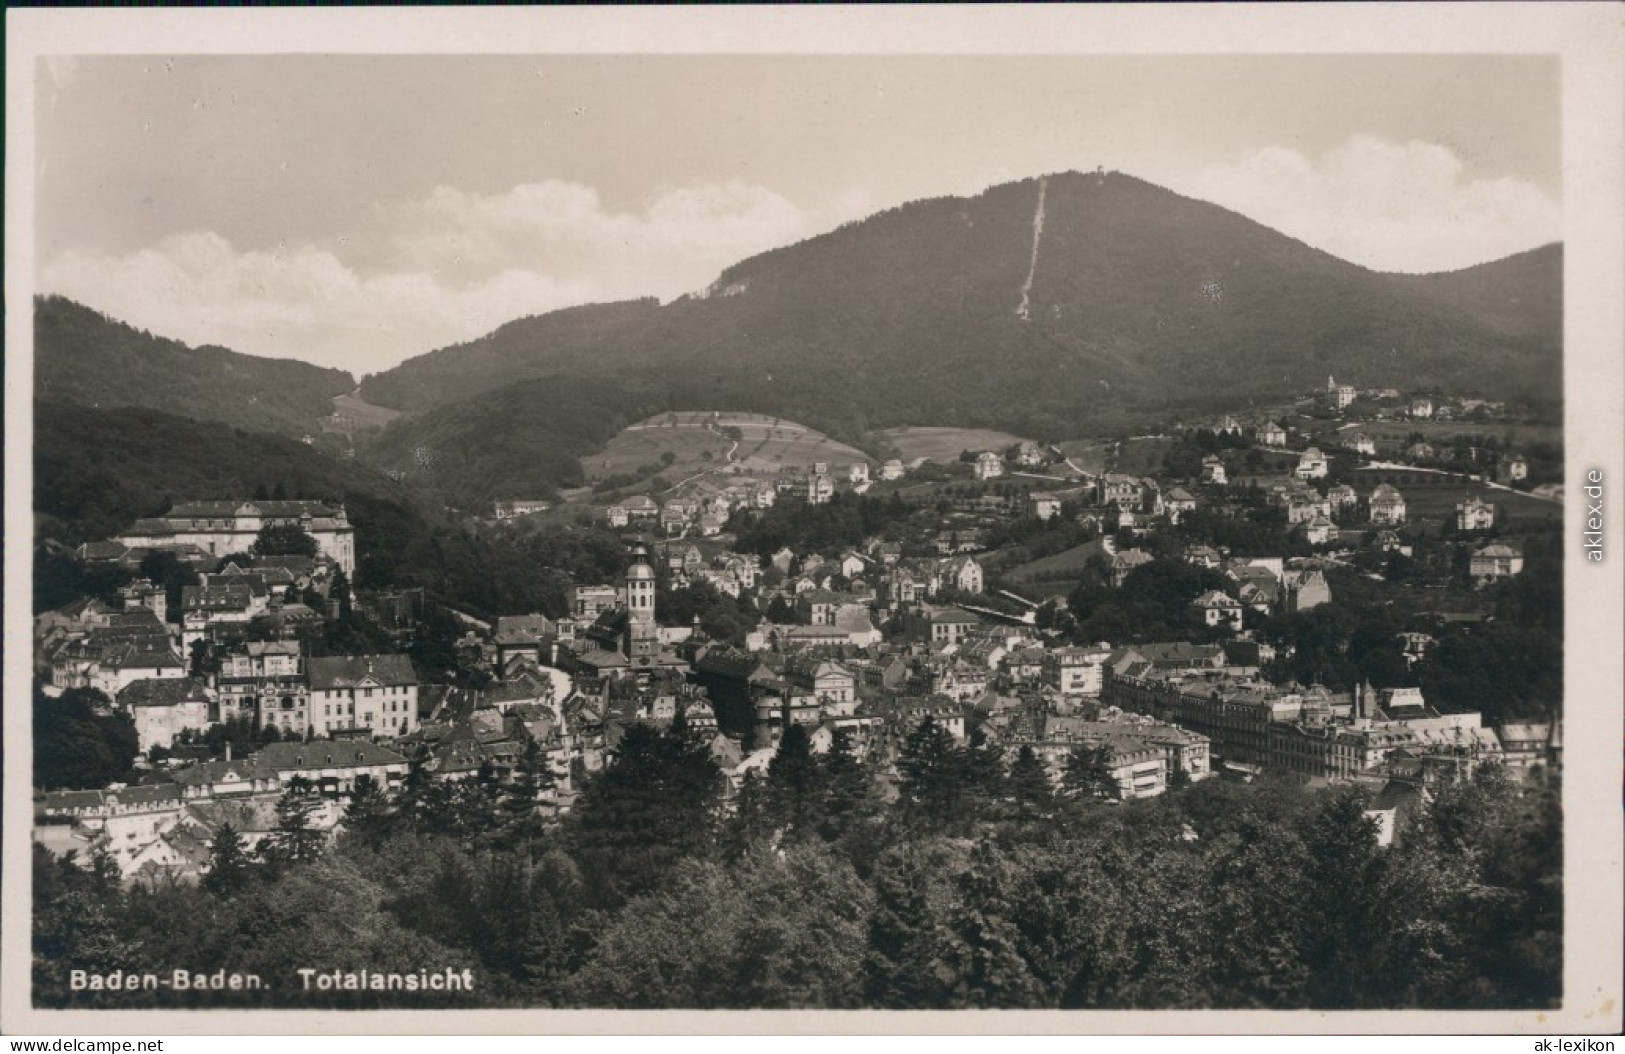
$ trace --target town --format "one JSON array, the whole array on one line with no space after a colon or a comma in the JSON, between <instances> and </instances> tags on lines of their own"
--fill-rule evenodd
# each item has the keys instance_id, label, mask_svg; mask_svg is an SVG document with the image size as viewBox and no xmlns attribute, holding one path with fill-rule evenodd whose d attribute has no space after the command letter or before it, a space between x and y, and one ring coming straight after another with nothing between
<instances>
[{"instance_id":1,"label":"town","mask_svg":"<svg viewBox=\"0 0 1625 1054\"><path fill-rule=\"evenodd\" d=\"M1274 419L1225 417L1182 432L1156 472L1083 471L1057 448L1029 442L966 454L952 465L854 462L752 478L722 472L656 500L643 494L602 507L600 515L628 546L621 580L575 584L572 611L460 618L461 677L428 677L401 651L342 654L323 646L322 627L364 608L382 625L405 624L422 597L369 593L356 575L355 537L342 504L239 498L185 502L75 553L77 560L129 569L128 583L35 618L37 669L46 696L69 694L134 723L139 779L109 786L41 787L36 836L56 853L110 851L124 879L201 875L224 803L246 802L250 844L273 833L275 799L296 779L320 788L325 831L342 824L342 805L362 778L394 792L417 765L437 780L512 778L525 752L538 749L552 777L534 807L549 816L567 813L584 780L605 767L629 724L668 726L679 717L703 740L734 799L748 778L764 778L788 728L804 727L817 754L845 738L890 798L909 792L897 760L910 734L930 722L963 744L973 736L1037 757L1057 785L1073 754L1087 753L1110 774L1108 800L1142 799L1209 777L1248 779L1270 769L1379 787L1384 838L1392 838L1397 811L1488 761L1540 778L1561 766L1561 722L1555 698L1528 712L1484 713L1425 695L1412 668L1429 661L1440 627L1483 621L1484 597L1525 572L1523 548L1550 520L1497 517L1497 499L1533 506L1556 495L1530 479L1527 458L1489 439L1482 446L1400 439L1411 422L1457 419L1462 436L1495 418L1485 403L1359 392L1331 381L1289 430ZM1336 683L1334 671L1305 667L1280 622L1336 603L1336 578L1351 575L1393 595L1441 594L1376 646L1383 682ZM881 531L842 543L741 551L740 535L760 546L762 516L872 492L892 486ZM1068 552L1087 612L1010 564L1011 552L1058 533L1082 541ZM733 637L710 631L694 597L759 615ZM1436 496L1441 481L1460 500L1417 510L1393 481L1421 481ZM185 578L175 605L165 584L139 575L156 558ZM1132 602L1163 608L1137 625L1102 611ZM677 595L693 614L675 625L659 601ZM1391 405L1352 425L1344 416L1362 401ZM497 520L538 511L507 501Z\"/></svg>"}]
</instances>

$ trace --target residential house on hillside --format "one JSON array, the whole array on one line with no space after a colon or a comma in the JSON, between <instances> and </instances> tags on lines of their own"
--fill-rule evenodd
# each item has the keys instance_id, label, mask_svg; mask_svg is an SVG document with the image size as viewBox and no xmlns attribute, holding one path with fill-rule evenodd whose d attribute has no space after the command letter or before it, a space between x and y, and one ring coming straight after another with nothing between
<instances>
[{"instance_id":1,"label":"residential house on hillside","mask_svg":"<svg viewBox=\"0 0 1625 1054\"><path fill-rule=\"evenodd\" d=\"M1206 484L1223 485L1227 483L1227 471L1223 461L1215 455L1209 455L1203 458L1201 469L1201 482Z\"/></svg>"},{"instance_id":2,"label":"residential house on hillside","mask_svg":"<svg viewBox=\"0 0 1625 1054\"><path fill-rule=\"evenodd\" d=\"M1222 627L1238 633L1242 628L1243 608L1240 602L1218 590L1210 590L1190 602L1193 616L1198 623L1209 628Z\"/></svg>"},{"instance_id":3,"label":"residential house on hillside","mask_svg":"<svg viewBox=\"0 0 1625 1054\"><path fill-rule=\"evenodd\" d=\"M1459 531L1475 531L1488 530L1494 526L1494 504L1486 503L1475 496L1470 496L1456 506L1456 526Z\"/></svg>"},{"instance_id":4,"label":"residential house on hillside","mask_svg":"<svg viewBox=\"0 0 1625 1054\"><path fill-rule=\"evenodd\" d=\"M1369 518L1371 523L1386 526L1396 526L1405 523L1407 510L1404 499L1399 490L1388 484L1379 484L1373 491L1369 501Z\"/></svg>"},{"instance_id":5,"label":"residential house on hillside","mask_svg":"<svg viewBox=\"0 0 1625 1054\"><path fill-rule=\"evenodd\" d=\"M1002 458L996 453L991 451L983 451L975 458L974 469L975 477L979 480L986 480L996 478L1004 474L1004 467Z\"/></svg>"},{"instance_id":6,"label":"residential house on hillside","mask_svg":"<svg viewBox=\"0 0 1625 1054\"><path fill-rule=\"evenodd\" d=\"M1029 515L1036 519L1047 521L1060 514L1062 506L1062 499L1053 493L1041 492L1033 492L1028 496L1027 509Z\"/></svg>"},{"instance_id":7,"label":"residential house on hillside","mask_svg":"<svg viewBox=\"0 0 1625 1054\"><path fill-rule=\"evenodd\" d=\"M1270 420L1258 430L1258 440L1263 445L1273 447L1284 447L1287 442L1287 433L1277 422Z\"/></svg>"},{"instance_id":8,"label":"residential house on hillside","mask_svg":"<svg viewBox=\"0 0 1625 1054\"><path fill-rule=\"evenodd\" d=\"M1357 432L1345 439L1345 445L1356 452L1368 456L1374 456L1376 452L1375 441L1369 436L1361 432Z\"/></svg>"},{"instance_id":9,"label":"residential house on hillside","mask_svg":"<svg viewBox=\"0 0 1625 1054\"><path fill-rule=\"evenodd\" d=\"M1154 560L1152 555L1144 550L1133 548L1116 553L1111 557L1110 571L1113 588L1120 588L1129 574L1139 567Z\"/></svg>"},{"instance_id":10,"label":"residential house on hillside","mask_svg":"<svg viewBox=\"0 0 1625 1054\"><path fill-rule=\"evenodd\" d=\"M1501 482L1509 484L1528 479L1528 465L1526 459L1520 455L1514 455L1498 463L1497 473Z\"/></svg>"},{"instance_id":11,"label":"residential house on hillside","mask_svg":"<svg viewBox=\"0 0 1625 1054\"><path fill-rule=\"evenodd\" d=\"M883 462L879 471L879 478L884 481L890 481L901 479L906 472L900 459L889 459Z\"/></svg>"},{"instance_id":12,"label":"residential house on hillside","mask_svg":"<svg viewBox=\"0 0 1625 1054\"><path fill-rule=\"evenodd\" d=\"M1357 397L1357 392L1355 388L1349 385L1338 385L1330 375L1327 384L1327 402L1332 409L1341 411L1353 403Z\"/></svg>"},{"instance_id":13,"label":"residential house on hillside","mask_svg":"<svg viewBox=\"0 0 1625 1054\"><path fill-rule=\"evenodd\" d=\"M1312 519L1305 521L1298 525L1298 529L1305 541L1311 545L1324 545L1336 541L1340 534L1339 530L1331 520L1322 515L1316 515Z\"/></svg>"},{"instance_id":14,"label":"residential house on hillside","mask_svg":"<svg viewBox=\"0 0 1625 1054\"><path fill-rule=\"evenodd\" d=\"M1414 419L1428 419L1434 417L1434 403L1429 397L1417 397L1411 400L1408 410L1410 417Z\"/></svg>"},{"instance_id":15,"label":"residential house on hillside","mask_svg":"<svg viewBox=\"0 0 1625 1054\"><path fill-rule=\"evenodd\" d=\"M1507 544L1495 543L1474 551L1471 556L1469 573L1476 586L1481 587L1523 572L1524 558L1520 551Z\"/></svg>"},{"instance_id":16,"label":"residential house on hillside","mask_svg":"<svg viewBox=\"0 0 1625 1054\"><path fill-rule=\"evenodd\" d=\"M1339 484L1330 488L1327 493L1326 498L1331 507L1331 513L1335 515L1343 511L1357 506L1359 500L1357 491L1349 484Z\"/></svg>"},{"instance_id":17,"label":"residential house on hillside","mask_svg":"<svg viewBox=\"0 0 1625 1054\"><path fill-rule=\"evenodd\" d=\"M1187 512L1194 511L1197 506L1197 501L1184 487L1174 486L1165 495L1164 506L1171 523L1178 524L1182 515Z\"/></svg>"},{"instance_id":18,"label":"residential house on hillside","mask_svg":"<svg viewBox=\"0 0 1625 1054\"><path fill-rule=\"evenodd\" d=\"M982 566L971 556L960 556L943 561L940 570L944 583L963 592L979 594L983 591L984 577Z\"/></svg>"},{"instance_id":19,"label":"residential house on hillside","mask_svg":"<svg viewBox=\"0 0 1625 1054\"><path fill-rule=\"evenodd\" d=\"M1328 464L1325 456L1318 447L1310 446L1300 454L1298 463L1294 471L1295 475L1300 479L1323 478L1328 474Z\"/></svg>"},{"instance_id":20,"label":"residential house on hillside","mask_svg":"<svg viewBox=\"0 0 1625 1054\"><path fill-rule=\"evenodd\" d=\"M1286 612L1294 613L1308 610L1331 601L1331 593L1323 572L1317 569L1284 572L1282 577L1283 607Z\"/></svg>"}]
</instances>

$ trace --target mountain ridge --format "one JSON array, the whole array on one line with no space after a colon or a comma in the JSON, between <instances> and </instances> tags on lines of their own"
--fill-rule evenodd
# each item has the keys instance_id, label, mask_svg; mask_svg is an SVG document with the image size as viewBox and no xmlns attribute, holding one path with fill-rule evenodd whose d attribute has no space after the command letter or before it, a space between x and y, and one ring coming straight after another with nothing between
<instances>
[{"instance_id":1,"label":"mountain ridge","mask_svg":"<svg viewBox=\"0 0 1625 1054\"><path fill-rule=\"evenodd\" d=\"M1003 184L970 198L943 197L909 203L732 265L704 292L660 305L650 299L580 307L510 323L475 341L418 356L361 382L368 400L412 411L457 402L515 381L553 374L635 377L653 373L710 379L714 406L783 414L823 425L840 416L842 433L885 424L933 423L998 427L1047 436L1079 434L1103 417L1240 404L1301 390L1332 372L1360 385L1474 388L1488 395L1556 399L1560 333L1549 305L1561 298L1561 247L1549 246L1459 272L1419 276L1383 274L1340 259L1238 214L1123 175L1067 173ZM1510 281L1539 281L1538 304L1520 305L1506 293ZM943 377L977 377L982 398L967 401ZM1046 219L1033 251L1039 185L1047 187ZM1017 315L1025 291L1032 302L1026 320Z\"/></svg>"}]
</instances>

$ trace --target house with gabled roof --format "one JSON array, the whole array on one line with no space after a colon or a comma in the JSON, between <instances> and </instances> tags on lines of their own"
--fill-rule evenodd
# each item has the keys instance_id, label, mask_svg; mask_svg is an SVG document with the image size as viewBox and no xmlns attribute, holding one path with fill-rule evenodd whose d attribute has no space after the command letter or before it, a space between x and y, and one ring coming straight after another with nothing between
<instances>
[{"instance_id":1,"label":"house with gabled roof","mask_svg":"<svg viewBox=\"0 0 1625 1054\"><path fill-rule=\"evenodd\" d=\"M419 679L408 658L401 654L313 657L306 661L309 684L309 726L318 734L392 738L409 734L417 725Z\"/></svg>"}]
</instances>

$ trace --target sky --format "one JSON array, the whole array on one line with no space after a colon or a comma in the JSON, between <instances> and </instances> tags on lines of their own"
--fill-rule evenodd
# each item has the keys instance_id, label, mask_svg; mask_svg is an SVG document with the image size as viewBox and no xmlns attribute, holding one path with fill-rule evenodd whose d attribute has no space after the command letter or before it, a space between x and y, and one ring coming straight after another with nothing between
<instances>
[{"instance_id":1,"label":"sky","mask_svg":"<svg viewBox=\"0 0 1625 1054\"><path fill-rule=\"evenodd\" d=\"M1373 270L1420 272L1465 268L1560 238L1559 63L1545 56L490 56L140 55L42 58L36 92L36 278L39 291L64 295L163 336L371 373L435 348L476 338L506 321L578 303L701 291L729 264L912 199L979 192L992 184L1102 165L1223 206Z\"/></svg>"}]
</instances>

